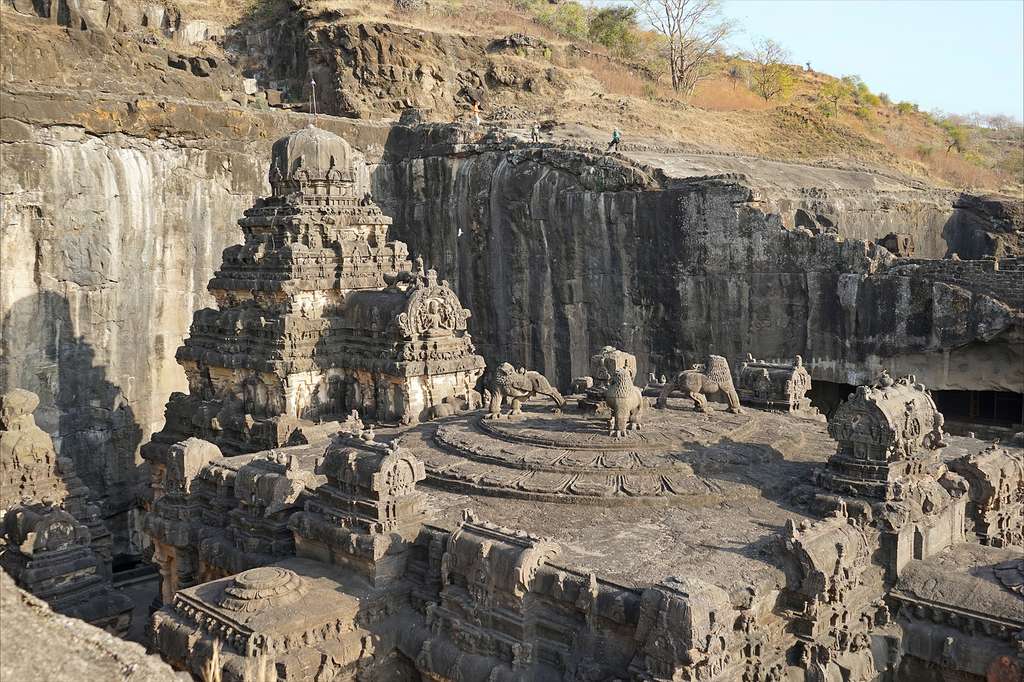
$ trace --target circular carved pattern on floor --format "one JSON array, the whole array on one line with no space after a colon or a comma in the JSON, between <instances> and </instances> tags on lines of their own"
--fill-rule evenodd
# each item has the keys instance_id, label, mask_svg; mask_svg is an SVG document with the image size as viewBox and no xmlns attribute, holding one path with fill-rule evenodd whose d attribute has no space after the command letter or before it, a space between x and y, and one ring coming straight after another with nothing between
<instances>
[{"instance_id":1,"label":"circular carved pattern on floor","mask_svg":"<svg viewBox=\"0 0 1024 682\"><path fill-rule=\"evenodd\" d=\"M784 418L755 410L736 415L720 411L707 416L670 402L668 410L647 410L643 429L618 440L608 435L607 421L591 413L569 412L557 415L538 407L512 419L461 418L425 428L422 447L415 454L425 462L429 484L460 492L556 502L608 505L633 504L675 504L684 499L720 494L721 488L714 477L781 458L773 444L794 437Z\"/></svg>"}]
</instances>

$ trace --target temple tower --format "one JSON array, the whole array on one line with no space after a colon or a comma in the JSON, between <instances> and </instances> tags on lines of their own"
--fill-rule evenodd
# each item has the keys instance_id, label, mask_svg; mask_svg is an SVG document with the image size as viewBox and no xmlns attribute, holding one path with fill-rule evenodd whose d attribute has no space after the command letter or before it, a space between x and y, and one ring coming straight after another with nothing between
<instances>
[{"instance_id":1,"label":"temple tower","mask_svg":"<svg viewBox=\"0 0 1024 682\"><path fill-rule=\"evenodd\" d=\"M279 140L273 146L270 174L271 196L260 200L240 220L245 242L225 249L222 264L208 285L217 306L196 311L188 337L176 355L188 378L190 395L173 394L167 410L167 427L153 440L170 444L193 435L216 443L227 455L283 445L305 423L329 420L354 410L376 421L410 423L426 417L436 404L471 399L485 363L475 350L465 324L470 315L447 283L409 258L406 244L388 239L390 220L356 184L355 155L345 139L310 125Z\"/></svg>"}]
</instances>

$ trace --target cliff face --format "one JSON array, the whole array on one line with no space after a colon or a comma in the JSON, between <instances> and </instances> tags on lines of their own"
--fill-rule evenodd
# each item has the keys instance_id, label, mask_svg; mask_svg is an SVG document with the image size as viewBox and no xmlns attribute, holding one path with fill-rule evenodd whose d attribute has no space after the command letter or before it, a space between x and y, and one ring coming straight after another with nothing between
<instances>
[{"instance_id":1,"label":"cliff face","mask_svg":"<svg viewBox=\"0 0 1024 682\"><path fill-rule=\"evenodd\" d=\"M104 494L105 517L122 515L133 497L131 487L137 462L134 452L150 431L162 425L162 409L168 391L185 389L185 379L173 357L195 309L211 303L205 286L223 248L240 240L235 221L261 185L259 162L120 135L89 137L79 128L23 129L7 124L4 133L2 176L3 234L0 244L3 296L0 317L3 341L2 384L35 391L42 399L37 421L53 435L60 452L73 458L85 483ZM125 524L113 523L123 537Z\"/></svg>"},{"instance_id":2,"label":"cliff face","mask_svg":"<svg viewBox=\"0 0 1024 682\"><path fill-rule=\"evenodd\" d=\"M995 288L981 277L945 277L921 268L893 268L900 260L869 242L786 228L780 215L762 211L767 197L732 178L674 181L649 168L580 151L552 147L536 150L480 146L426 127L408 137L396 132L388 147L390 153L374 175L376 195L395 217L396 233L456 284L460 297L474 313L473 332L490 364L503 361L538 368L564 386L585 372L593 349L609 343L636 353L641 373L682 368L712 352L738 359L749 351L758 357L781 358L804 355L815 378L850 384L865 383L883 366L898 372L913 372L931 387L1019 391L1023 383L1019 303L1013 289L1016 273L1006 269L987 275L1000 282ZM901 206L875 202L876 213L934 211L931 196L922 201L905 200ZM832 212L838 224L846 224L844 213ZM867 194L860 194L860 206L870 206Z\"/></svg>"},{"instance_id":3,"label":"cliff face","mask_svg":"<svg viewBox=\"0 0 1024 682\"><path fill-rule=\"evenodd\" d=\"M0 571L0 618L5 626L0 631L0 678L12 680L47 680L51 682L71 682L81 680L120 680L124 682L182 682L183 678L156 656L146 654L142 646L126 641L81 620L54 613L46 603L19 588L6 572Z\"/></svg>"}]
</instances>

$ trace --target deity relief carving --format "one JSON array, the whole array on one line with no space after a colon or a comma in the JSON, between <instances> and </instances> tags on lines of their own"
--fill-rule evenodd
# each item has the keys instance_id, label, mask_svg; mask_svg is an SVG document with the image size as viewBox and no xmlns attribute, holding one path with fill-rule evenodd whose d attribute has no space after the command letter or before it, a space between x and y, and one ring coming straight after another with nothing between
<instances>
[{"instance_id":1,"label":"deity relief carving","mask_svg":"<svg viewBox=\"0 0 1024 682\"><path fill-rule=\"evenodd\" d=\"M466 329L466 322L470 316L470 312L462 307L454 292L444 283L430 286L419 285L412 295L404 312L398 315L395 321L395 329L403 338L430 338L448 336Z\"/></svg>"}]
</instances>

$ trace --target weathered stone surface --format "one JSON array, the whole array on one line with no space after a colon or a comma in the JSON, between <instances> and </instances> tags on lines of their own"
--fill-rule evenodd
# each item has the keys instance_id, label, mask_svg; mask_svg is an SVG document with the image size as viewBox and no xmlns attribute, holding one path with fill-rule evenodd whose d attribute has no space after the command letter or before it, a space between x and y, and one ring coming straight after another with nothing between
<instances>
[{"instance_id":1,"label":"weathered stone surface","mask_svg":"<svg viewBox=\"0 0 1024 682\"><path fill-rule=\"evenodd\" d=\"M159 504L148 520L158 544L173 521L204 541L178 544L174 564L203 570L156 615L157 645L167 658L196 672L213 660L228 681L240 680L268 661L291 676L327 669L339 680L367 677L504 680L615 679L798 680L890 678L910 682L920 663L955 676L1017 662L1009 639L1024 623L1015 610L1021 597L1003 585L1020 579L1007 551L964 542L964 520L982 513L969 505L963 480L940 467L907 468L901 481L906 495L881 506L855 492L843 498L811 482L832 449L840 453L868 437L898 443L904 456L918 455L919 437L904 435L904 424L865 420L836 447L819 421L760 410L708 419L672 398L661 422L629 434L630 443L608 436L601 418L588 411L554 415L540 405L526 406L520 418L482 421L462 415L437 425L381 429L384 442L344 432L318 457L311 446L208 462L183 500L194 507L190 516L173 515ZM327 479L306 486L294 506L268 518L286 518L295 543L269 544L265 526L254 525L262 507L248 504L243 472L272 459L285 459L298 471L312 466ZM659 485L688 469L696 486L659 509L629 504L667 491L646 489L638 480L662 452ZM582 502L599 494L585 485L587 473L625 484L605 493L608 513ZM233 547L265 547L264 569L237 571ZM895 382L875 397L901 407L920 388ZM534 473L570 483L538 495ZM975 451L982 443L958 438L943 456ZM971 584L983 591L984 614L971 611ZM417 488L425 473L427 484L459 489L459 495ZM501 520L493 524L464 508L468 503ZM226 527L206 510L230 508ZM1017 451L989 456L1004 469ZM466 474L462 487L449 485L448 471ZM905 606L893 613L887 595ZM1019 525L1020 509L1007 510ZM865 407L855 397L849 411Z\"/></svg>"},{"instance_id":2,"label":"weathered stone surface","mask_svg":"<svg viewBox=\"0 0 1024 682\"><path fill-rule=\"evenodd\" d=\"M0 571L0 619L3 623L0 633L0 678L7 680L47 680L51 682L79 682L83 680L118 680L124 682L186 682L186 678L177 674L156 656L147 655L140 645L127 642L83 621L53 613L46 603L21 590L5 572Z\"/></svg>"},{"instance_id":3,"label":"weathered stone surface","mask_svg":"<svg viewBox=\"0 0 1024 682\"><path fill-rule=\"evenodd\" d=\"M111 534L101 519L94 493L83 482L77 473L74 461L57 455L51 437L35 424L33 413L39 403L38 395L22 389L14 389L0 395L0 518L8 511L23 505L43 504L56 505L88 528L88 543L94 555L98 574L110 579L113 549Z\"/></svg>"},{"instance_id":4,"label":"weathered stone surface","mask_svg":"<svg viewBox=\"0 0 1024 682\"><path fill-rule=\"evenodd\" d=\"M91 539L89 529L64 510L50 504L22 504L6 510L1 537L3 542L0 564L20 586L49 603L53 609L63 614L76 617L120 635L128 633L133 608L129 597L114 591L110 583L109 556L105 559L97 554L90 545Z\"/></svg>"},{"instance_id":5,"label":"weathered stone surface","mask_svg":"<svg viewBox=\"0 0 1024 682\"><path fill-rule=\"evenodd\" d=\"M374 177L381 197L389 190L397 203L381 200L412 249L422 248L474 311L483 356L536 368L562 387L585 373L591 346L608 343L635 351L641 375L687 367L711 350L732 360L750 352L770 360L802 354L813 378L849 384L866 383L884 363L915 374L932 387L1015 390L1024 383L1018 276L1013 269L959 277L958 283L979 305L978 320L952 343L948 336L962 322L931 289L943 265L980 273L982 261L941 261L917 271L842 226L830 233L787 229L780 215L768 214L770 191L787 192L787 187L750 188L758 183L743 176L676 181L648 169L563 148L468 144L451 129L422 126L408 133L397 130ZM865 174L809 168L805 179L858 185ZM902 187L900 200L908 207L940 199ZM1007 313L979 301L992 295L1011 309ZM680 172L671 156L660 164L665 171ZM773 166L746 160L747 167ZM869 208L857 220L874 216Z\"/></svg>"}]
</instances>

